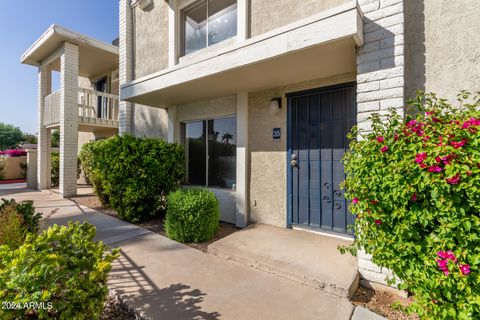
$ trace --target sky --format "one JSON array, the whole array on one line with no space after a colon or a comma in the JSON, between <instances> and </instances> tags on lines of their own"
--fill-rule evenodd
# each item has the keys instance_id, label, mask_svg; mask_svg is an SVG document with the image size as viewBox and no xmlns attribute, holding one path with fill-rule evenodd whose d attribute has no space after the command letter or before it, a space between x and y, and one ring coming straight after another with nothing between
<instances>
[{"instance_id":1,"label":"sky","mask_svg":"<svg viewBox=\"0 0 480 320\"><path fill-rule=\"evenodd\" d=\"M37 67L20 64L20 57L50 25L57 24L73 31L78 32L109 43L118 36L118 0L0 0L0 122L14 125L25 132L34 134L38 131L37 126ZM54 88L59 76L53 76Z\"/></svg>"}]
</instances>

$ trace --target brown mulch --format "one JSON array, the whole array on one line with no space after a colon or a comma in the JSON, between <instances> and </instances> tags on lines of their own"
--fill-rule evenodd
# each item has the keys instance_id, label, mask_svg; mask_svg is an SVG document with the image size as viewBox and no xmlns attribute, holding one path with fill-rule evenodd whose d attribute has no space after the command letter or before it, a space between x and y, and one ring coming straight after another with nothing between
<instances>
[{"instance_id":1,"label":"brown mulch","mask_svg":"<svg viewBox=\"0 0 480 320\"><path fill-rule=\"evenodd\" d=\"M187 243L185 244L200 251L207 252L208 245L229 235L239 230L235 225L223 222L220 222L219 229L211 240L199 243ZM76 203L93 209L105 214L118 218L115 210L108 208L102 206L96 195L83 195L69 198ZM159 216L147 221L136 223L134 224L166 237L166 234L164 230L164 216Z\"/></svg>"},{"instance_id":2,"label":"brown mulch","mask_svg":"<svg viewBox=\"0 0 480 320\"><path fill-rule=\"evenodd\" d=\"M417 320L420 318L415 314L409 315L404 312L398 307L396 305L408 306L411 302L411 298L405 298L393 292L387 291L374 290L362 287L359 288L352 298L352 303L356 306L361 306L390 320Z\"/></svg>"},{"instance_id":3,"label":"brown mulch","mask_svg":"<svg viewBox=\"0 0 480 320\"><path fill-rule=\"evenodd\" d=\"M136 319L134 315L130 314L128 310L123 307L119 302L115 301L112 297L108 296L108 297L101 315L99 319L100 320L134 320Z\"/></svg>"}]
</instances>

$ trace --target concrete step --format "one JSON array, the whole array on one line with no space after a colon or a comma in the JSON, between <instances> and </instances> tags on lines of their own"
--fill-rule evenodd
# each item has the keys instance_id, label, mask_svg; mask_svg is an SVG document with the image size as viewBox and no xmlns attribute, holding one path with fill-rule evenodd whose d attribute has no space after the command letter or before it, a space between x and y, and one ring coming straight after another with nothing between
<instances>
[{"instance_id":1,"label":"concrete step","mask_svg":"<svg viewBox=\"0 0 480 320\"><path fill-rule=\"evenodd\" d=\"M349 241L304 231L282 228L259 224L255 224L226 237L208 246L208 253L230 260L273 274L340 297L351 297L357 289L359 284L359 278L357 260L349 254L341 255L337 249L338 245L347 245Z\"/></svg>"}]
</instances>

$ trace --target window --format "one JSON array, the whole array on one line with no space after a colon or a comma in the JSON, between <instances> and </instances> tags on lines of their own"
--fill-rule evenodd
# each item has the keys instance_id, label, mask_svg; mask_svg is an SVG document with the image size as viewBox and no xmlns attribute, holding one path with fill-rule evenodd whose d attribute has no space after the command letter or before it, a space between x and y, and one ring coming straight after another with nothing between
<instances>
[{"instance_id":1,"label":"window","mask_svg":"<svg viewBox=\"0 0 480 320\"><path fill-rule=\"evenodd\" d=\"M237 35L237 0L201 0L182 11L182 20L183 54L186 55L201 49L220 42Z\"/></svg>"},{"instance_id":2,"label":"window","mask_svg":"<svg viewBox=\"0 0 480 320\"><path fill-rule=\"evenodd\" d=\"M185 145L187 162L187 183L191 184L211 187L232 188L236 182L236 117L229 117L217 119L185 123L184 128Z\"/></svg>"}]
</instances>

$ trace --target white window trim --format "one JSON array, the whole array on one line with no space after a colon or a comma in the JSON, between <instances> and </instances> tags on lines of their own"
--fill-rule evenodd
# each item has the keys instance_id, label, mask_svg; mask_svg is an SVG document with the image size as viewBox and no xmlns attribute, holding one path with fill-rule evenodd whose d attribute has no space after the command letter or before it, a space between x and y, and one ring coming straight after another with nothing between
<instances>
[{"instance_id":1,"label":"white window trim","mask_svg":"<svg viewBox=\"0 0 480 320\"><path fill-rule=\"evenodd\" d=\"M169 0L169 18L168 22L169 32L168 30L169 38L169 68L179 63L181 55L181 41L182 37L181 32L181 14L182 10L199 0ZM237 0L237 36L232 38L234 38L233 43L228 43L231 45L237 44L237 43L248 39L248 0ZM207 47L197 51L200 52L209 48Z\"/></svg>"}]
</instances>

